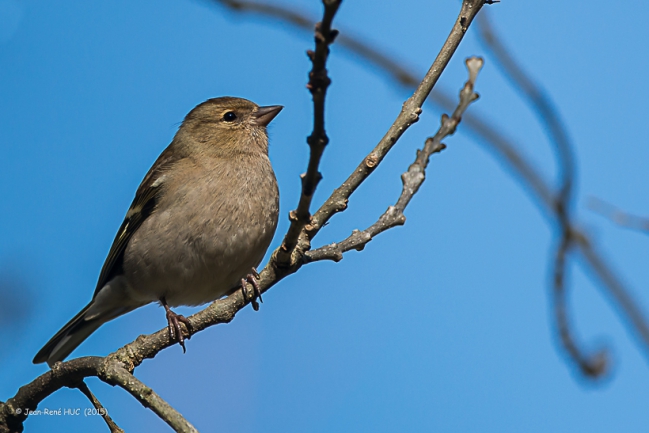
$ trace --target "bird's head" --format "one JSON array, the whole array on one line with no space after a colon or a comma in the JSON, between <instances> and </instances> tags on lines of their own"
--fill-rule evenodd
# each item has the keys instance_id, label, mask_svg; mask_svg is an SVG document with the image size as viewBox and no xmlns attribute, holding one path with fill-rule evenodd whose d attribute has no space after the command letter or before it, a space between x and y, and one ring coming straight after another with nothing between
<instances>
[{"instance_id":1,"label":"bird's head","mask_svg":"<svg viewBox=\"0 0 649 433\"><path fill-rule=\"evenodd\" d=\"M220 97L207 100L194 108L185 118L178 132L182 139L202 147L208 145L204 150L208 152L244 153L262 151L267 153L268 147L268 141L266 127L283 108L279 105L261 107L250 101L242 98L228 97Z\"/></svg>"}]
</instances>

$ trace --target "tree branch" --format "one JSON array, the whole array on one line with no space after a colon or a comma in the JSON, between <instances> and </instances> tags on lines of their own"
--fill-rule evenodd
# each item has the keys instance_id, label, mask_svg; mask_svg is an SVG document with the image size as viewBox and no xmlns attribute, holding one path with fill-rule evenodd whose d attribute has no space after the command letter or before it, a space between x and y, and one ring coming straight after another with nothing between
<instances>
[{"instance_id":1,"label":"tree branch","mask_svg":"<svg viewBox=\"0 0 649 433\"><path fill-rule=\"evenodd\" d=\"M595 246L589 238L578 232L573 232L574 243L579 247L579 252L584 261L586 266L586 270L593 274L600 281L602 286L606 289L605 294L611 297L614 303L620 308L623 313L623 318L627 320L636 332L641 344L644 344L645 356L649 355L647 350L649 346L649 328L644 314L635 299L631 296L630 292L603 257L601 253L597 251Z\"/></svg>"},{"instance_id":2,"label":"tree branch","mask_svg":"<svg viewBox=\"0 0 649 433\"><path fill-rule=\"evenodd\" d=\"M450 118L445 113L442 117L440 127L434 136L427 139L422 150L418 150L416 159L401 176L403 185L402 191L395 205L388 208L373 225L362 231L356 230L347 238L339 243L333 243L308 252L304 255L307 261L331 260L338 261L343 258L343 253L353 249L360 251L375 236L390 228L404 224L405 220L404 212L411 199L424 182L426 169L431 155L442 151L446 146L440 142L445 138L455 133L457 126L460 122L464 113L470 104L478 99L478 94L474 92L475 81L479 72L483 65L483 59L473 57L465 61L469 72L469 78L460 92L460 101Z\"/></svg>"},{"instance_id":3,"label":"tree branch","mask_svg":"<svg viewBox=\"0 0 649 433\"><path fill-rule=\"evenodd\" d=\"M576 170L573 152L574 146L559 114L551 99L547 94L523 69L513 57L493 29L487 15L483 14L478 19L477 26L481 37L480 40L486 48L490 50L502 72L512 85L526 101L529 106L537 116L539 123L545 126L545 130L551 143L555 149L561 174L560 193L561 200L565 203L569 203Z\"/></svg>"},{"instance_id":4,"label":"tree branch","mask_svg":"<svg viewBox=\"0 0 649 433\"><path fill-rule=\"evenodd\" d=\"M108 362L99 376L100 379L110 384L119 386L127 391L141 403L145 407L149 408L170 426L175 432L190 433L199 433L196 429L178 412L149 387L145 385L135 377L121 365L115 362Z\"/></svg>"},{"instance_id":5,"label":"tree branch","mask_svg":"<svg viewBox=\"0 0 649 433\"><path fill-rule=\"evenodd\" d=\"M346 209L349 198L360 185L375 169L407 129L418 120L422 105L428 96L459 45L472 21L483 5L485 0L464 0L460 12L452 29L440 52L427 73L413 94L403 105L401 111L387 132L374 149L340 187L336 189L314 215L311 223L305 228L308 236L311 240L323 226L336 213Z\"/></svg>"},{"instance_id":6,"label":"tree branch","mask_svg":"<svg viewBox=\"0 0 649 433\"><path fill-rule=\"evenodd\" d=\"M643 315L627 289L623 286L608 265L591 247L591 242L586 235L579 230L571 215L573 197L572 190L575 174L575 166L571 142L558 113L547 95L517 63L494 32L486 16L482 16L479 21L479 28L482 35L482 40L491 51L499 65L515 89L525 97L527 103L537 115L541 124L546 128L550 141L554 148L561 174L560 188L547 205L558 229L559 244L554 263L554 280L553 287L555 316L562 343L567 352L585 375L591 377L597 377L607 370L605 351L588 357L572 335L566 311L564 278L567 252L575 245L579 247L586 264L619 306L645 345L645 355L649 355L649 327Z\"/></svg>"},{"instance_id":7,"label":"tree branch","mask_svg":"<svg viewBox=\"0 0 649 433\"><path fill-rule=\"evenodd\" d=\"M631 214L617 208L611 204L596 198L590 198L588 207L595 212L608 219L619 226L638 231L649 233L649 218Z\"/></svg>"},{"instance_id":8,"label":"tree branch","mask_svg":"<svg viewBox=\"0 0 649 433\"><path fill-rule=\"evenodd\" d=\"M566 301L565 268L567 264L566 256L574 241L571 217L572 197L572 187L575 175L575 165L571 141L558 113L551 100L544 90L520 67L493 30L488 18L483 15L478 19L478 26L481 37L480 41L490 50L502 72L536 115L540 124L544 126L550 142L554 149L561 175L560 185L558 193L554 194L552 208L560 242L555 255L553 275L553 295L556 326L564 348L583 374L590 377L596 377L605 373L607 354L603 352L590 359L577 343L570 326L567 313Z\"/></svg>"},{"instance_id":9,"label":"tree branch","mask_svg":"<svg viewBox=\"0 0 649 433\"><path fill-rule=\"evenodd\" d=\"M91 391L85 382L86 381L80 381L82 382L76 386L89 400L97 411L102 417L106 423L111 432L112 433L125 433L112 419L109 415L108 412L97 398Z\"/></svg>"},{"instance_id":10,"label":"tree branch","mask_svg":"<svg viewBox=\"0 0 649 433\"><path fill-rule=\"evenodd\" d=\"M307 53L312 62L312 68L307 86L312 95L314 110L314 124L312 133L307 139L310 149L310 156L306 173L301 176L302 184L302 190L297 209L290 212L289 217L291 223L276 257L278 266L285 267L290 263L290 259L304 226L311 221L310 208L315 190L322 177L318 169L323 152L329 141L325 129L325 99L327 89L331 82L326 67L326 63L329 53L329 47L338 35L338 31L331 28L332 22L342 0L323 0L324 14L322 21L316 24L315 31L315 51L308 50ZM301 250L309 250L309 245L304 245Z\"/></svg>"},{"instance_id":11,"label":"tree branch","mask_svg":"<svg viewBox=\"0 0 649 433\"><path fill-rule=\"evenodd\" d=\"M570 357L577 365L583 375L587 377L596 378L602 376L606 371L609 365L607 352L603 350L597 352L596 354L586 355L583 349L581 349L572 332L567 311L567 306L565 282L566 256L571 248L573 241L573 236L569 233L564 232L559 246L555 255L554 269L553 296L553 305L557 329L562 345Z\"/></svg>"},{"instance_id":12,"label":"tree branch","mask_svg":"<svg viewBox=\"0 0 649 433\"><path fill-rule=\"evenodd\" d=\"M111 385L118 385L130 393L145 406L149 408L168 424L177 432L196 432L195 428L161 398L132 375L128 367L132 367L134 363L123 363L123 357L119 356L121 350L129 350L129 346L147 339L147 337L141 336L135 342L104 358L100 357L85 357L73 359L69 361L55 363L51 370L45 373L30 383L20 388L17 394L5 403L0 402L0 433L22 431L22 424L31 411L35 410L40 402L54 392L64 387L77 387L85 393L80 385L84 378L94 376ZM159 331L156 335L163 332Z\"/></svg>"},{"instance_id":13,"label":"tree branch","mask_svg":"<svg viewBox=\"0 0 649 433\"><path fill-rule=\"evenodd\" d=\"M523 180L523 185L531 189L536 194L531 197L540 200L542 204L552 207L552 196L551 187L516 146L488 122L481 117L468 113L462 121L468 131L493 150L503 162ZM402 66L403 62L395 60L395 56L387 54L365 42L358 37L348 36L350 32L346 31L336 38L337 43L354 54L353 59L358 60L362 59L374 65L378 70L386 73L391 80L400 85L407 88L415 87L418 83L417 74ZM297 29L311 31L314 20L306 14L276 4L247 0L209 0L210 3L218 4L238 13L254 13L264 17L271 17L292 25ZM428 100L448 112L455 108L455 97L436 87L431 93ZM542 212L547 208L541 207Z\"/></svg>"},{"instance_id":14,"label":"tree branch","mask_svg":"<svg viewBox=\"0 0 649 433\"><path fill-rule=\"evenodd\" d=\"M49 371L40 376L28 384L21 387L15 395L4 403L0 402L0 433L22 431L22 423L27 417L30 411L35 410L41 401L59 389L69 385L74 386L87 377L97 376L103 357L84 357L71 360L64 363L58 363Z\"/></svg>"}]
</instances>

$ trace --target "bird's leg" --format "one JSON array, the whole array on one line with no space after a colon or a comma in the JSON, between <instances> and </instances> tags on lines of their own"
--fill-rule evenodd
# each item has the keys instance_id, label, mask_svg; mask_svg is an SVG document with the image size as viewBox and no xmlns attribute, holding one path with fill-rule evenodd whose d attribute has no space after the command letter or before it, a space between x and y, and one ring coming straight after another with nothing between
<instances>
[{"instance_id":1,"label":"bird's leg","mask_svg":"<svg viewBox=\"0 0 649 433\"><path fill-rule=\"evenodd\" d=\"M251 284L253 288L253 296L250 300L254 310L257 311L259 310L259 305L256 300L259 299L259 301L263 303L263 302L259 285L258 280L260 276L256 269L253 266L252 272L245 277L241 279L242 292L244 296L244 299L248 299L246 287L247 282Z\"/></svg>"},{"instance_id":2,"label":"bird's leg","mask_svg":"<svg viewBox=\"0 0 649 433\"><path fill-rule=\"evenodd\" d=\"M168 323L168 327L169 337L171 341L176 340L180 344L185 354L186 350L184 342L185 338L179 323L184 323L187 328L188 332L187 340L192 336L188 333L192 330L192 326L188 319L181 315L177 314L171 310L167 303L164 297L159 300L166 311L166 316Z\"/></svg>"}]
</instances>

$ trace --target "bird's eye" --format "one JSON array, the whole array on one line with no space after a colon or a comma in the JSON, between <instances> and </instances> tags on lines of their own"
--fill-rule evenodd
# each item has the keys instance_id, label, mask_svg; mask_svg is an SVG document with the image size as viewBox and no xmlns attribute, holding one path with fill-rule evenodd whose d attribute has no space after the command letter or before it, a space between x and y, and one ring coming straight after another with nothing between
<instances>
[{"instance_id":1,"label":"bird's eye","mask_svg":"<svg viewBox=\"0 0 649 433\"><path fill-rule=\"evenodd\" d=\"M231 111L227 111L223 116L223 120L229 122L235 121L237 117L235 113Z\"/></svg>"}]
</instances>

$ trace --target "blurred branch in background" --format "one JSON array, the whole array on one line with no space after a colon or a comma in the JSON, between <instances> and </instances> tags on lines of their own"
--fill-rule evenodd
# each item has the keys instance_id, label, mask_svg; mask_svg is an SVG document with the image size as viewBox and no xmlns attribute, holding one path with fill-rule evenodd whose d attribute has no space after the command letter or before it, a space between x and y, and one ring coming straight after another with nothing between
<instances>
[{"instance_id":1,"label":"blurred branch in background","mask_svg":"<svg viewBox=\"0 0 649 433\"><path fill-rule=\"evenodd\" d=\"M488 17L484 15L478 20L478 28L481 36L480 40L492 54L500 70L530 107L543 127L554 150L559 168L560 178L558 191L554 196L554 213L558 242L553 268L553 308L559 337L562 344L569 355L576 363L583 374L589 377L598 377L606 372L607 362L606 351L601 351L594 355L587 355L578 342L571 328L568 313L565 277L568 262L567 255L572 248L578 234L571 218L571 211L574 201L572 193L576 170L573 152L573 145L557 110L547 94L518 64L494 31Z\"/></svg>"},{"instance_id":2,"label":"blurred branch in background","mask_svg":"<svg viewBox=\"0 0 649 433\"><path fill-rule=\"evenodd\" d=\"M489 121L474 114L465 114L463 122L469 133L490 150L519 180L521 184L551 224L556 225L558 242L554 263L553 297L556 325L562 344L586 377L598 377L606 371L605 352L589 355L576 343L567 315L564 278L567 254L574 246L583 258L582 265L599 281L599 285L614 302L623 319L638 338L645 357L649 357L649 328L637 301L632 298L629 289L623 284L606 259L598 252L589 236L580 230L572 218L571 211L573 201L572 187L575 176L575 166L571 142L561 119L549 98L518 65L499 39L483 14L478 23L482 39L511 83L536 114L546 131L557 156L561 177L558 188L553 187L553 182L542 175L520 147L507 138ZM345 31L337 40L338 44L355 54L354 58L367 62L387 75L394 83L411 89L417 82L417 74L402 66L396 57L378 49ZM232 11L270 17L272 22L290 23L295 28L311 32L315 20L307 14L270 2L243 0L207 0L212 4L222 6ZM451 111L455 105L452 98L443 90L435 89L427 100L446 111Z\"/></svg>"},{"instance_id":3,"label":"blurred branch in background","mask_svg":"<svg viewBox=\"0 0 649 433\"><path fill-rule=\"evenodd\" d=\"M606 369L607 359L606 352L601 352L596 355L588 356L578 343L570 325L568 314L565 278L568 254L574 242L573 225L571 218L571 209L573 205L573 185L576 172L573 151L573 145L555 107L547 94L518 64L494 31L488 18L484 15L478 22L479 31L481 36L480 40L492 54L501 71L536 115L539 122L543 127L554 150L559 168L560 178L558 192L554 194L554 213L558 242L554 263L553 294L554 313L560 340L570 357L576 362L583 374L590 377L602 376Z\"/></svg>"},{"instance_id":4,"label":"blurred branch in background","mask_svg":"<svg viewBox=\"0 0 649 433\"><path fill-rule=\"evenodd\" d=\"M493 29L487 15L482 14L478 22L478 30L482 36L480 39L490 51L503 73L537 116L539 121L546 131L556 154L561 176L559 189L554 194L552 209L558 231L558 244L554 264L553 298L556 323L561 341L568 354L576 363L585 376L595 378L604 374L608 366L606 352L601 350L592 355L587 355L577 342L569 323L566 301L565 269L567 265L566 257L574 246L578 247L585 259L584 263L599 279L600 285L615 302L623 313L623 319L627 320L644 345L645 356L649 356L649 328L636 300L632 299L628 288L623 285L610 266L596 251L589 236L579 229L571 214L573 199L572 188L575 177L575 167L573 147L559 114L547 95L518 64Z\"/></svg>"},{"instance_id":5,"label":"blurred branch in background","mask_svg":"<svg viewBox=\"0 0 649 433\"><path fill-rule=\"evenodd\" d=\"M620 209L609 203L597 198L591 197L588 202L588 208L608 219L614 223L622 227L643 232L649 235L649 218L630 214Z\"/></svg>"}]
</instances>

